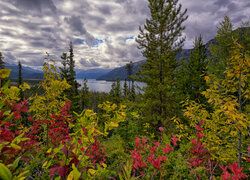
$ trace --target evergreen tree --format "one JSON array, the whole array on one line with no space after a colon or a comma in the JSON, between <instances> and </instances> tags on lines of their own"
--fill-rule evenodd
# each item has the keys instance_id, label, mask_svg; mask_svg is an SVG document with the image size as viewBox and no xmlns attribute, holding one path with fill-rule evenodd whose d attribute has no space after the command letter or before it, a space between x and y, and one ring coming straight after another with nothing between
<instances>
[{"instance_id":1,"label":"evergreen tree","mask_svg":"<svg viewBox=\"0 0 250 180\"><path fill-rule=\"evenodd\" d=\"M18 73L19 71L18 76L18 87L20 87L23 85L22 72L22 66L20 60L18 63ZM22 89L20 88L20 97L21 101L22 101L24 97L24 93Z\"/></svg>"},{"instance_id":2,"label":"evergreen tree","mask_svg":"<svg viewBox=\"0 0 250 180\"><path fill-rule=\"evenodd\" d=\"M132 84L130 94L129 92L129 96L130 100L134 102L136 97L135 87L134 80L132 80Z\"/></svg>"},{"instance_id":3,"label":"evergreen tree","mask_svg":"<svg viewBox=\"0 0 250 180\"><path fill-rule=\"evenodd\" d=\"M87 81L88 82L86 78L84 78L82 90L81 88L81 98L82 110L87 109L85 108L90 108L90 103L91 99L89 89L87 85Z\"/></svg>"},{"instance_id":4,"label":"evergreen tree","mask_svg":"<svg viewBox=\"0 0 250 180\"><path fill-rule=\"evenodd\" d=\"M76 86L77 82L76 84L75 78L76 74L74 70L75 66L75 62L73 58L74 57L73 48L72 42L70 41L69 47L70 45L69 52L69 57L68 55L69 63L69 80L72 84L71 85L75 84L73 85Z\"/></svg>"},{"instance_id":5,"label":"evergreen tree","mask_svg":"<svg viewBox=\"0 0 250 180\"><path fill-rule=\"evenodd\" d=\"M66 52L63 52L61 57L62 61L61 64L62 62L63 67L60 67L61 73L61 78L63 79L65 78L68 82L69 80L69 67L68 69L69 64L69 60Z\"/></svg>"},{"instance_id":6,"label":"evergreen tree","mask_svg":"<svg viewBox=\"0 0 250 180\"><path fill-rule=\"evenodd\" d=\"M193 52L192 50L190 56L190 57L186 59L186 61L183 59L181 68L179 74L180 79L179 81L181 85L180 86L181 91L185 96L185 100L188 96L191 100L199 100L203 102L204 98L201 94L201 92L205 90L207 88L206 83L204 79L204 75L207 75L207 51L205 46L203 43L202 38L200 35L199 37L195 39Z\"/></svg>"},{"instance_id":7,"label":"evergreen tree","mask_svg":"<svg viewBox=\"0 0 250 180\"><path fill-rule=\"evenodd\" d=\"M120 79L118 76L116 79L115 90L114 88L115 99L114 103L119 104L120 104L121 100L122 92L121 90Z\"/></svg>"},{"instance_id":8,"label":"evergreen tree","mask_svg":"<svg viewBox=\"0 0 250 180\"><path fill-rule=\"evenodd\" d=\"M211 54L209 66L209 70L210 74L214 74L219 77L222 78L224 78L224 71L225 71L228 59L231 57L231 53L233 48L233 41L232 36L233 38L233 26L229 17L227 16L225 16L223 21L220 23L220 27L218 27L217 34L215 37L215 42L214 44L210 44L210 50Z\"/></svg>"},{"instance_id":9,"label":"evergreen tree","mask_svg":"<svg viewBox=\"0 0 250 180\"><path fill-rule=\"evenodd\" d=\"M181 31L185 29L182 23L187 19L186 10L182 13L182 6L178 4L178 0L149 0L149 5L151 16L146 22L143 28L139 27L140 33L136 40L139 44L139 48L143 50L142 53L146 59L146 63L142 65L142 69L139 73L139 80L147 84L144 95L145 109L145 115L149 121L152 121L152 124L159 126L166 125L167 127L171 127L170 120L173 116L177 114L179 104L176 91L176 70L178 66L176 58L177 53L181 51L185 38L181 37Z\"/></svg>"},{"instance_id":10,"label":"evergreen tree","mask_svg":"<svg viewBox=\"0 0 250 180\"><path fill-rule=\"evenodd\" d=\"M3 60L4 58L1 52L0 53L0 69L5 69L5 64L4 66L5 62Z\"/></svg>"},{"instance_id":11,"label":"evergreen tree","mask_svg":"<svg viewBox=\"0 0 250 180\"><path fill-rule=\"evenodd\" d=\"M112 102L113 100L114 102L115 96L115 88L116 84L114 81L111 86L111 90L110 91L109 96Z\"/></svg>"},{"instance_id":12,"label":"evergreen tree","mask_svg":"<svg viewBox=\"0 0 250 180\"><path fill-rule=\"evenodd\" d=\"M127 65L126 63L127 76L129 83L128 88L128 92L132 91L131 90L131 78L133 71L133 66L134 66L131 60Z\"/></svg>"},{"instance_id":13,"label":"evergreen tree","mask_svg":"<svg viewBox=\"0 0 250 180\"><path fill-rule=\"evenodd\" d=\"M120 104L121 102L122 93L121 88L120 81L119 77L117 77L115 82L113 82L112 87L110 93L110 98L112 102L116 104Z\"/></svg>"},{"instance_id":14,"label":"evergreen tree","mask_svg":"<svg viewBox=\"0 0 250 180\"><path fill-rule=\"evenodd\" d=\"M61 57L63 61L62 62L63 66L64 67L60 68L62 73L61 76L67 80L68 84L72 85L71 86L71 88L66 90L65 93L68 99L72 102L70 108L71 111L74 111L79 113L81 109L80 100L78 89L78 87L81 85L76 81L75 76L76 74L74 69L75 67L75 62L73 58L74 57L73 48L72 42L70 40L69 49L69 54L67 57L67 53L63 53Z\"/></svg>"},{"instance_id":15,"label":"evergreen tree","mask_svg":"<svg viewBox=\"0 0 250 180\"><path fill-rule=\"evenodd\" d=\"M129 88L127 84L127 80L125 77L125 80L123 90L123 96L126 100L129 93Z\"/></svg>"}]
</instances>

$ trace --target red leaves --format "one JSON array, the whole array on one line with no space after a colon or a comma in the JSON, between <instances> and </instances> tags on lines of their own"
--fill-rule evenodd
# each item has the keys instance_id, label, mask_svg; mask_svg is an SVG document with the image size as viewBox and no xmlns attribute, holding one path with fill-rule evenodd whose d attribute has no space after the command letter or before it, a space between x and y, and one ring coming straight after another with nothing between
<instances>
[{"instance_id":1,"label":"red leaves","mask_svg":"<svg viewBox=\"0 0 250 180\"><path fill-rule=\"evenodd\" d=\"M163 170L163 163L167 163L168 156L167 158L166 153L168 153L174 149L174 148L168 144L167 143L166 148L161 146L163 145L160 142L148 143L144 136L141 141L137 136L135 140L136 144L134 150L132 151L130 156L133 160L133 171L139 175L143 174L140 172L146 172L149 167L152 167L157 170L151 170L153 171L149 172L157 175L157 171ZM174 145L175 144L177 145L176 141L177 142L178 141L177 137L173 136L172 140ZM146 166L148 168L146 169L144 169Z\"/></svg>"},{"instance_id":2,"label":"red leaves","mask_svg":"<svg viewBox=\"0 0 250 180\"><path fill-rule=\"evenodd\" d=\"M159 129L161 132L165 129L163 127L159 127Z\"/></svg>"},{"instance_id":3,"label":"red leaves","mask_svg":"<svg viewBox=\"0 0 250 180\"><path fill-rule=\"evenodd\" d=\"M196 144L198 140L196 139L190 141L194 144L192 145L196 145Z\"/></svg>"},{"instance_id":4,"label":"red leaves","mask_svg":"<svg viewBox=\"0 0 250 180\"><path fill-rule=\"evenodd\" d=\"M171 149L169 144L166 145L167 148L162 148L163 152L166 153L170 153L168 152L173 151L173 149L172 147Z\"/></svg>"},{"instance_id":5,"label":"red leaves","mask_svg":"<svg viewBox=\"0 0 250 180\"><path fill-rule=\"evenodd\" d=\"M62 177L65 177L67 175L68 171L68 170L67 166L64 166L56 165L52 167L51 166L49 176L52 176L54 173L58 173L56 174Z\"/></svg>"},{"instance_id":6,"label":"red leaves","mask_svg":"<svg viewBox=\"0 0 250 180\"><path fill-rule=\"evenodd\" d=\"M143 145L144 144L148 141L145 139L145 136L143 136L142 141Z\"/></svg>"},{"instance_id":7,"label":"red leaves","mask_svg":"<svg viewBox=\"0 0 250 180\"><path fill-rule=\"evenodd\" d=\"M201 131L205 128L199 127L201 126L196 125L196 129L199 131Z\"/></svg>"},{"instance_id":8,"label":"red leaves","mask_svg":"<svg viewBox=\"0 0 250 180\"><path fill-rule=\"evenodd\" d=\"M198 138L200 139L205 136L203 134L199 132L197 135Z\"/></svg>"},{"instance_id":9,"label":"red leaves","mask_svg":"<svg viewBox=\"0 0 250 180\"><path fill-rule=\"evenodd\" d=\"M239 168L238 163L234 162L233 164L229 165L229 168L233 174L232 176L227 170L227 165L226 167L220 166L221 170L222 168L223 174L221 176L223 180L227 180L229 179L236 180L240 180L242 177L243 179L249 177L240 171L242 171L242 168Z\"/></svg>"},{"instance_id":10,"label":"red leaves","mask_svg":"<svg viewBox=\"0 0 250 180\"><path fill-rule=\"evenodd\" d=\"M173 146L177 146L177 145L176 141L177 143L178 139L176 136L177 135L173 135L171 139L171 142L175 145Z\"/></svg>"}]
</instances>

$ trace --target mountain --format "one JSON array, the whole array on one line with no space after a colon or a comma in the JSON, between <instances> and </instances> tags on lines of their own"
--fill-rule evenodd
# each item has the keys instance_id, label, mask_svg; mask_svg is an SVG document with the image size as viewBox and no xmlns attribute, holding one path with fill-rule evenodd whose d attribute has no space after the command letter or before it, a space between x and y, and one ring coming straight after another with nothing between
<instances>
[{"instance_id":1,"label":"mountain","mask_svg":"<svg viewBox=\"0 0 250 180\"><path fill-rule=\"evenodd\" d=\"M90 79L95 79L111 71L111 69L93 69L85 70L78 69L74 70L76 71L76 78L79 79L85 79L83 78Z\"/></svg>"},{"instance_id":2,"label":"mountain","mask_svg":"<svg viewBox=\"0 0 250 180\"><path fill-rule=\"evenodd\" d=\"M119 76L120 80L124 80L125 80L126 77L127 79L127 73L126 66L124 66L116 68L105 74L97 78L97 80L98 80L115 81L117 76L118 78ZM132 75L135 75L135 72L139 69L141 68L141 64L145 63L145 60L141 60L143 61L135 62L133 64L133 71Z\"/></svg>"},{"instance_id":3,"label":"mountain","mask_svg":"<svg viewBox=\"0 0 250 180\"><path fill-rule=\"evenodd\" d=\"M90 79L97 79L95 78L102 76L112 70L108 69L94 69L86 70L76 69L76 78L81 79L85 78ZM22 75L23 79L43 79L43 72L38 70L36 70L30 67L24 66L22 66ZM7 69L12 69L10 76L11 79L18 79L18 65L14 64L6 64L5 67Z\"/></svg>"},{"instance_id":4,"label":"mountain","mask_svg":"<svg viewBox=\"0 0 250 180\"><path fill-rule=\"evenodd\" d=\"M121 80L126 80L124 79L128 78L127 73L126 66L121 66L123 67L119 67L112 70L108 73L101 76L96 79L98 80L115 81L118 76ZM183 49L182 52L178 53L176 57L177 57L177 60L180 60L182 56L189 57L192 49ZM141 64L145 63L147 61L145 60L141 60L143 61L135 62L133 64L133 71L132 75L135 75L135 71L136 72L141 68Z\"/></svg>"},{"instance_id":5,"label":"mountain","mask_svg":"<svg viewBox=\"0 0 250 180\"><path fill-rule=\"evenodd\" d=\"M41 71L30 68L31 67L22 66L22 78L25 79L42 79L43 77L43 72ZM6 64L5 67L5 69L12 69L10 76L11 79L18 79L18 65L12 64Z\"/></svg>"}]
</instances>

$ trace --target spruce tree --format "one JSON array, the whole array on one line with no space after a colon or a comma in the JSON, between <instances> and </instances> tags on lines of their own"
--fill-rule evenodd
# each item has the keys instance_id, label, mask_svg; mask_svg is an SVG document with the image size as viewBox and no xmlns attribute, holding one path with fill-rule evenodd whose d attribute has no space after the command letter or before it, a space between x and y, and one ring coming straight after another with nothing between
<instances>
[{"instance_id":1,"label":"spruce tree","mask_svg":"<svg viewBox=\"0 0 250 180\"><path fill-rule=\"evenodd\" d=\"M62 61L63 59L62 63L63 67L59 69L62 71L61 75L63 79L64 77L71 86L71 88L66 90L65 93L68 99L72 102L70 108L71 111L74 111L79 113L81 109L79 93L78 91L79 83L78 84L75 77L76 75L74 68L75 68L74 54L73 49L73 45L71 41L70 40L69 49L69 54L67 57L67 53L63 53L61 57Z\"/></svg>"},{"instance_id":2,"label":"spruce tree","mask_svg":"<svg viewBox=\"0 0 250 180\"><path fill-rule=\"evenodd\" d=\"M0 69L5 69L5 64L4 66L5 62L3 60L4 58L1 52L0 53Z\"/></svg>"},{"instance_id":3,"label":"spruce tree","mask_svg":"<svg viewBox=\"0 0 250 180\"><path fill-rule=\"evenodd\" d=\"M114 94L115 98L114 103L119 104L121 103L121 98L122 94L120 82L120 78L118 76L116 79L115 89L114 90Z\"/></svg>"},{"instance_id":4,"label":"spruce tree","mask_svg":"<svg viewBox=\"0 0 250 180\"><path fill-rule=\"evenodd\" d=\"M135 88L134 80L132 80L131 90L129 94L129 99L134 102L135 102L136 95Z\"/></svg>"},{"instance_id":5,"label":"spruce tree","mask_svg":"<svg viewBox=\"0 0 250 180\"><path fill-rule=\"evenodd\" d=\"M127 76L129 84L128 87L128 92L132 91L131 90L131 78L133 71L133 66L134 66L132 61L130 61L127 65L126 63Z\"/></svg>"},{"instance_id":6,"label":"spruce tree","mask_svg":"<svg viewBox=\"0 0 250 180\"><path fill-rule=\"evenodd\" d=\"M18 63L18 87L20 87L23 85L22 70L22 66L20 60ZM22 101L24 97L24 93L22 89L20 88L20 100Z\"/></svg>"},{"instance_id":7,"label":"spruce tree","mask_svg":"<svg viewBox=\"0 0 250 180\"><path fill-rule=\"evenodd\" d=\"M81 90L81 98L82 110L87 109L85 108L90 108L91 99L90 96L89 87L87 86L87 82L88 82L86 78L84 78L83 82L83 86Z\"/></svg>"},{"instance_id":8,"label":"spruce tree","mask_svg":"<svg viewBox=\"0 0 250 180\"><path fill-rule=\"evenodd\" d=\"M178 66L176 58L177 53L181 51L185 38L181 37L181 33L185 28L182 24L187 18L186 14L187 10L182 11L182 6L178 4L178 0L149 0L149 5L151 16L148 20L147 18L144 27L139 27L140 33L136 40L139 44L139 48L142 49L142 54L146 59L146 63L142 65L142 69L139 73L139 80L147 84L144 95L145 111L145 116L153 125L162 126L163 124L167 127L171 128L170 119L178 113L178 108L179 104L176 92L176 70Z\"/></svg>"},{"instance_id":9,"label":"spruce tree","mask_svg":"<svg viewBox=\"0 0 250 180\"><path fill-rule=\"evenodd\" d=\"M192 100L197 100L201 102L204 102L204 98L201 94L202 91L206 90L207 86L203 76L207 75L207 50L204 44L203 43L202 38L200 35L199 37L195 39L194 45L194 49L190 52L190 57L185 60L182 61L182 66L181 66L179 74L180 80L179 80L182 93L186 96L183 98L189 98Z\"/></svg>"},{"instance_id":10,"label":"spruce tree","mask_svg":"<svg viewBox=\"0 0 250 180\"><path fill-rule=\"evenodd\" d=\"M123 95L124 99L127 99L127 97L129 93L129 88L127 84L127 79L125 78L123 89Z\"/></svg>"},{"instance_id":11,"label":"spruce tree","mask_svg":"<svg viewBox=\"0 0 250 180\"><path fill-rule=\"evenodd\" d=\"M121 102L122 93L120 84L120 80L119 77L117 77L115 82L112 83L110 94L109 93L111 101L116 104L120 104Z\"/></svg>"},{"instance_id":12,"label":"spruce tree","mask_svg":"<svg viewBox=\"0 0 250 180\"><path fill-rule=\"evenodd\" d=\"M66 52L63 52L61 57L62 61L61 64L62 62L63 67L60 67L61 73L61 78L63 79L65 78L68 82L69 80L69 66L68 68L69 64L69 59Z\"/></svg>"},{"instance_id":13,"label":"spruce tree","mask_svg":"<svg viewBox=\"0 0 250 180\"><path fill-rule=\"evenodd\" d=\"M220 27L218 27L217 34L215 37L215 41L213 45L211 42L209 49L211 53L211 55L209 63L209 71L211 74L215 74L216 76L220 78L224 78L224 71L225 71L228 59L231 57L231 53L234 47L233 42L233 26L229 17L225 16L223 21L220 23Z\"/></svg>"}]
</instances>

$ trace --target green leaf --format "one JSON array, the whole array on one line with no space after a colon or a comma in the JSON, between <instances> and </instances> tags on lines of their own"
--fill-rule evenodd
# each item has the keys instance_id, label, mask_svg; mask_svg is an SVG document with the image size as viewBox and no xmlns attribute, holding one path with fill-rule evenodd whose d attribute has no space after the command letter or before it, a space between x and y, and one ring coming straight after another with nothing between
<instances>
[{"instance_id":1,"label":"green leaf","mask_svg":"<svg viewBox=\"0 0 250 180\"><path fill-rule=\"evenodd\" d=\"M17 150L21 150L21 147L17 145L12 143L10 146L15 149Z\"/></svg>"},{"instance_id":2,"label":"green leaf","mask_svg":"<svg viewBox=\"0 0 250 180\"><path fill-rule=\"evenodd\" d=\"M4 164L0 163L0 179L5 180L12 180L12 175L10 171Z\"/></svg>"}]
</instances>

